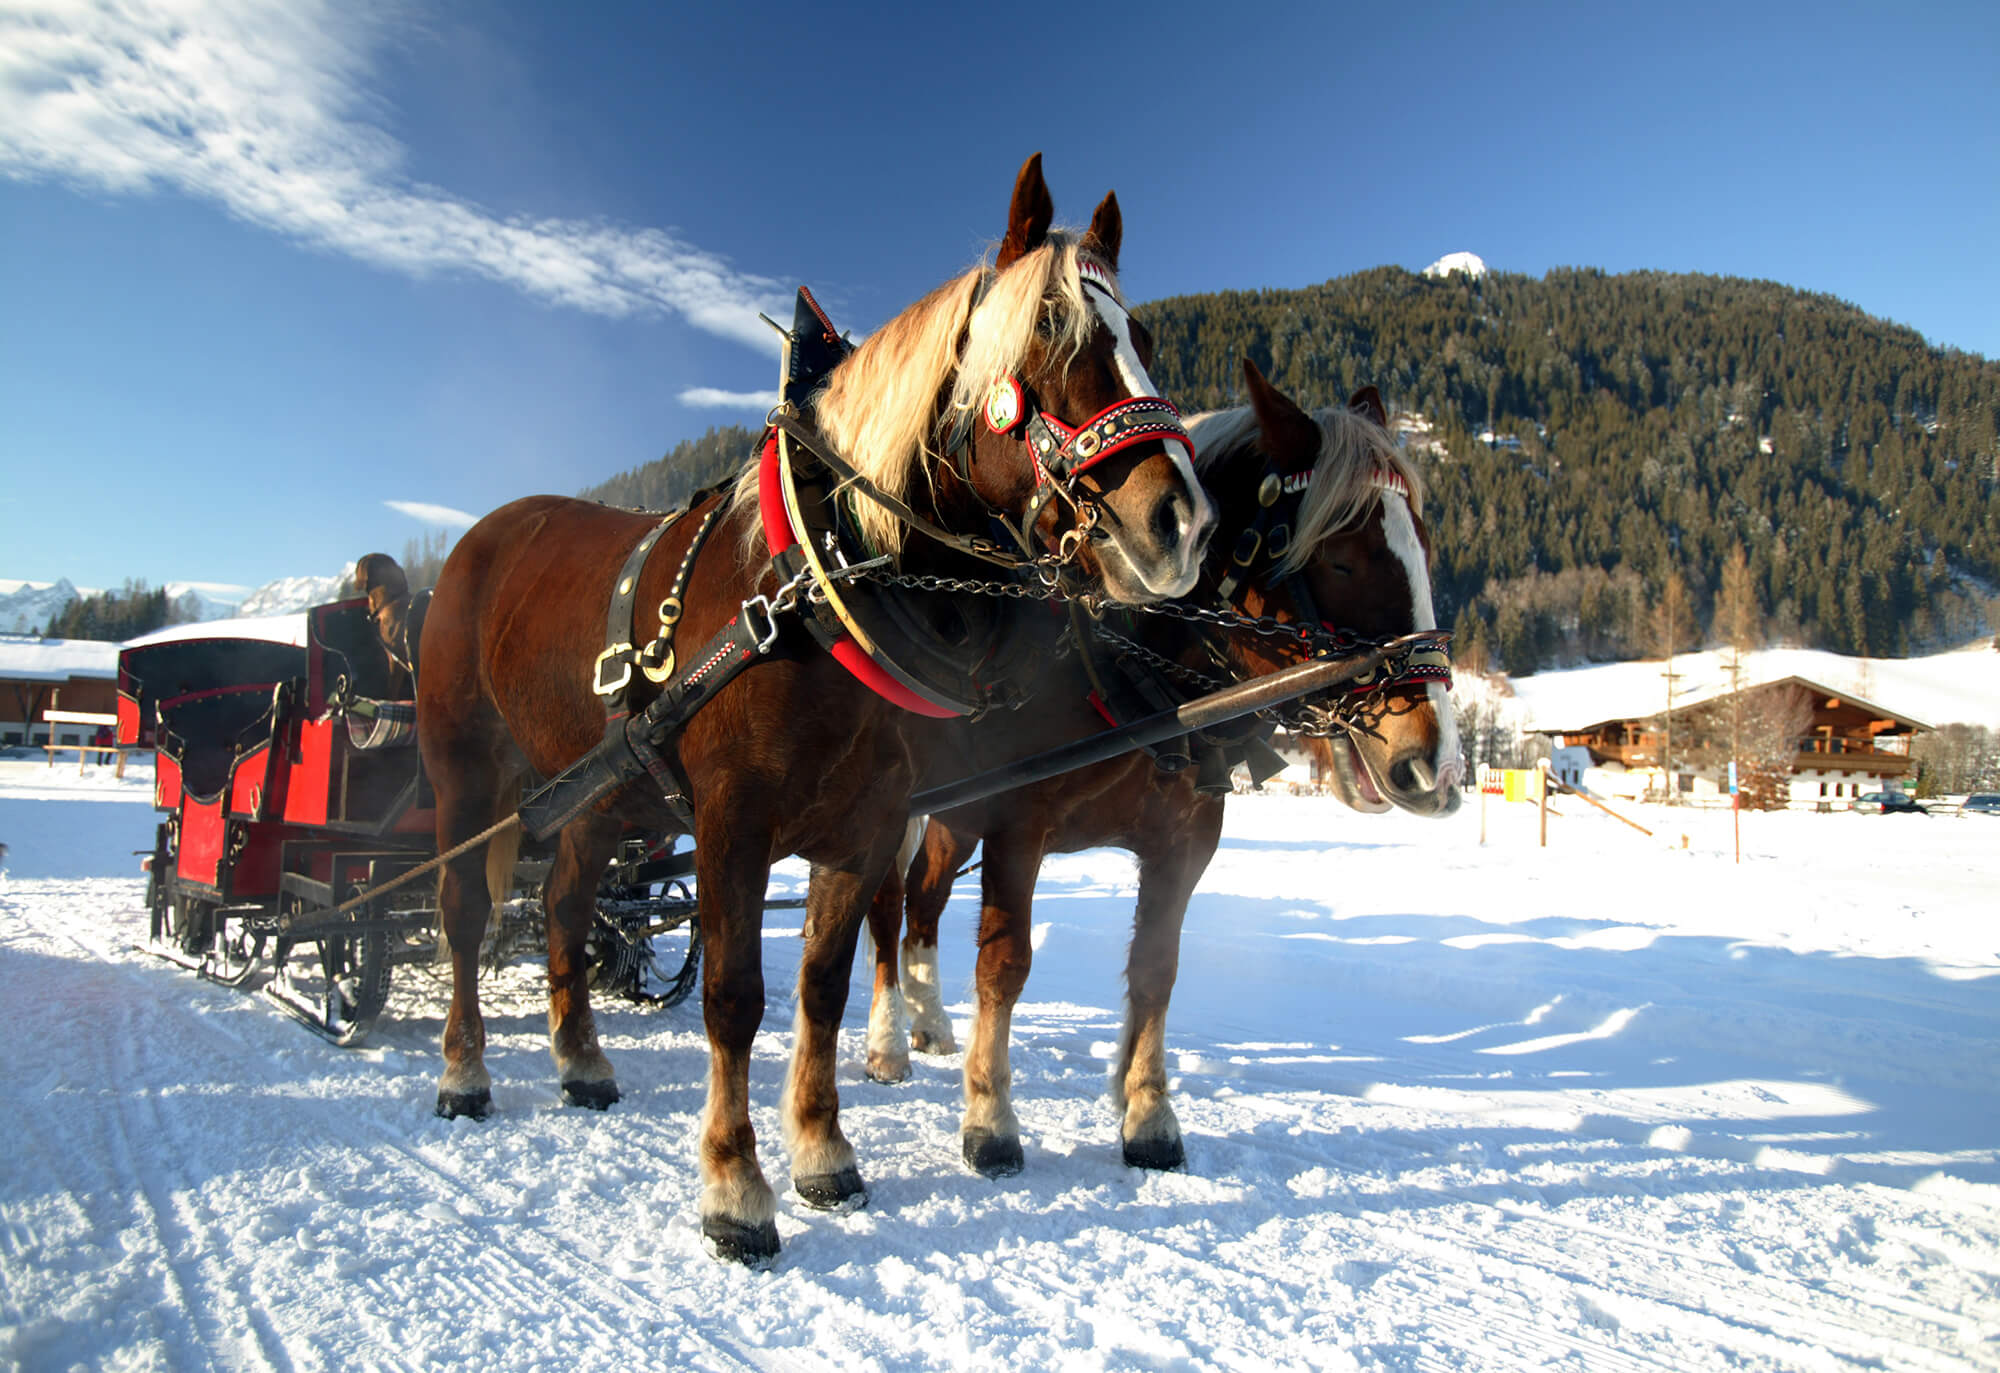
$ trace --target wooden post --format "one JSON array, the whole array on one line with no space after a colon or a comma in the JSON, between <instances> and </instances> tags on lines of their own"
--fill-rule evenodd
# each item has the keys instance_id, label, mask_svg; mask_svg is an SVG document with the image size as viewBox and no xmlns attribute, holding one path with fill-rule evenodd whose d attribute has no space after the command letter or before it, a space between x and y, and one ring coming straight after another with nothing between
<instances>
[{"instance_id":1,"label":"wooden post","mask_svg":"<svg viewBox=\"0 0 2000 1373\"><path fill-rule=\"evenodd\" d=\"M1540 841L1540 847L1547 848L1548 790L1548 760L1538 760L1539 779L1538 794Z\"/></svg>"},{"instance_id":2,"label":"wooden post","mask_svg":"<svg viewBox=\"0 0 2000 1373\"><path fill-rule=\"evenodd\" d=\"M56 688L51 691L49 710L54 710L59 706L60 688ZM53 745L56 741L56 726L52 720L49 724L49 735L48 744ZM48 768L52 769L55 752L54 748L49 748L46 754ZM29 737L32 738L32 724L29 728ZM43 714L47 719L47 710Z\"/></svg>"},{"instance_id":3,"label":"wooden post","mask_svg":"<svg viewBox=\"0 0 2000 1373\"><path fill-rule=\"evenodd\" d=\"M1482 776L1479 780L1481 798L1480 813L1481 828L1479 841L1482 846L1487 843L1488 793L1485 780Z\"/></svg>"}]
</instances>

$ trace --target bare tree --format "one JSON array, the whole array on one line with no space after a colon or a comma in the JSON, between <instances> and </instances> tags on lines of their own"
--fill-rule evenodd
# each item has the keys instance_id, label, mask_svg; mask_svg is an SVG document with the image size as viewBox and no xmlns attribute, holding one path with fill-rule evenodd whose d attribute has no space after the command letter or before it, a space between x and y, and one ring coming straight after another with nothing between
<instances>
[{"instance_id":1,"label":"bare tree","mask_svg":"<svg viewBox=\"0 0 2000 1373\"><path fill-rule=\"evenodd\" d=\"M1715 611L1715 631L1730 647L1729 757L1740 778L1743 771L1742 733L1744 697L1743 656L1754 649L1761 630L1761 611L1743 547L1739 543L1731 551L1725 563Z\"/></svg>"},{"instance_id":2,"label":"bare tree","mask_svg":"<svg viewBox=\"0 0 2000 1373\"><path fill-rule=\"evenodd\" d=\"M1678 675L1674 670L1674 658L1687 634L1688 598L1685 582L1679 570L1675 569L1668 573L1654 611L1654 630L1657 649L1665 660L1666 702L1662 764L1667 797L1671 800L1677 793L1674 768L1673 729L1675 685Z\"/></svg>"}]
</instances>

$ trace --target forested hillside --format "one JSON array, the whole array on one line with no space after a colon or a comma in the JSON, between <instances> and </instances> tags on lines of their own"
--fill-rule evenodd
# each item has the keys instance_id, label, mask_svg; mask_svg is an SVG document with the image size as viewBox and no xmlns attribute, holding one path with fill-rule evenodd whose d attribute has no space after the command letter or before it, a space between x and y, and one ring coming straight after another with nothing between
<instances>
[{"instance_id":1,"label":"forested hillside","mask_svg":"<svg viewBox=\"0 0 2000 1373\"><path fill-rule=\"evenodd\" d=\"M620 506L663 511L679 507L694 492L735 472L749 457L758 433L738 425L712 429L700 438L681 442L659 459L627 471L581 493L586 498Z\"/></svg>"},{"instance_id":2,"label":"forested hillside","mask_svg":"<svg viewBox=\"0 0 2000 1373\"><path fill-rule=\"evenodd\" d=\"M1506 273L1431 278L1385 267L1306 288L1179 297L1139 307L1158 344L1154 380L1186 410L1236 403L1245 353L1302 403L1329 404L1372 382L1404 417L1413 447L1425 448L1441 618L1460 631L1460 652L1520 674L1556 664L1659 653L1655 609L1672 574L1681 574L1691 603L1675 648L1704 642L1731 550L1744 549L1760 639L1883 657L1948 645L2000 626L2000 363L1928 346L1919 335L1834 299L1766 282L1704 276L1564 270L1540 279ZM585 493L605 502L663 508L733 468L749 454L753 431L729 426Z\"/></svg>"},{"instance_id":3,"label":"forested hillside","mask_svg":"<svg viewBox=\"0 0 2000 1373\"><path fill-rule=\"evenodd\" d=\"M1968 638L1990 620L1999 572L2000 364L1927 346L1919 335L1832 299L1765 282L1691 275L1560 270L1540 279L1508 274L1431 278L1385 267L1307 288L1180 297L1140 307L1158 345L1154 380L1187 409L1234 402L1244 353L1303 402L1329 404L1372 382L1396 408L1428 420L1430 507L1441 615L1515 674L1560 662L1655 653L1652 609L1672 571L1687 581L1698 626L1707 626L1730 549L1744 547L1767 637L1851 653L1898 655Z\"/></svg>"}]
</instances>

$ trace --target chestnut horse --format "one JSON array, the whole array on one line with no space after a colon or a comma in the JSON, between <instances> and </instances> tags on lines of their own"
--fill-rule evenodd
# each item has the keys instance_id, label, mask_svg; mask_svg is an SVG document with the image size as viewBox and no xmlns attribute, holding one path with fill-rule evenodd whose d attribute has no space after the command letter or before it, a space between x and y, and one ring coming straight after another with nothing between
<instances>
[{"instance_id":1,"label":"chestnut horse","mask_svg":"<svg viewBox=\"0 0 2000 1373\"><path fill-rule=\"evenodd\" d=\"M868 1058L870 1074L895 1081L908 1073L908 1048L947 1054L955 1047L940 995L936 931L955 876L978 842L984 841L974 1023L964 1065L963 1154L970 1166L989 1177L1018 1171L1024 1161L1010 1096L1009 1027L1030 967L1030 902L1043 855L1100 846L1129 848L1139 859L1140 884L1127 970L1127 1013L1112 1081L1126 1163L1172 1169L1185 1160L1179 1128L1167 1096L1163 1033L1186 905L1219 843L1224 799L1198 789L1194 768L1170 772L1137 752L934 816L907 874L908 933L901 942L901 987L896 958L899 906L893 883L870 910L877 969ZM1379 396L1368 387L1345 409L1306 415L1245 360L1251 408L1191 417L1203 481L1220 514L1195 603L1224 604L1241 616L1332 628L1375 641L1434 626L1419 478L1387 433ZM1445 815L1456 809L1462 764L1442 653L1396 662L1364 691L1292 706L1287 721L1333 737L1319 741L1350 773L1342 789L1365 777L1353 799L1386 798L1416 814ZM1263 634L1245 620L1207 635L1183 620L1141 614L1133 638L1160 656L1192 667L1191 682L1219 669L1241 679L1275 670L1303 656L1301 637ZM1012 720L947 725L979 767L1055 745L1103 726L1079 672L1068 667L1068 684L1038 688L1033 737ZM910 1041L901 1032L905 994L913 1021Z\"/></svg>"},{"instance_id":2,"label":"chestnut horse","mask_svg":"<svg viewBox=\"0 0 2000 1373\"><path fill-rule=\"evenodd\" d=\"M875 693L788 615L769 654L720 687L673 739L693 818L711 1074L698 1144L703 1232L718 1257L762 1264L778 1253L773 1193L760 1167L748 1107L749 1052L765 1006L760 920L771 863L795 853L816 865L801 972L798 1037L781 1113L796 1191L810 1204L831 1210L866 1200L854 1153L839 1127L832 1061L859 925L904 836L911 786L923 766L907 713ZM1042 544L1076 555L1089 584L1138 601L1183 594L1193 586L1213 513L1181 444L1151 437L1074 476L1065 500L1030 503L1052 481L1019 429L964 422L999 385L1070 432L1149 390L1115 286L1122 226L1115 196L1106 196L1084 235L1051 228L1053 208L1037 154L1021 169L996 261L950 281L876 331L835 369L804 408L821 436L866 480L937 530L986 533L992 514L1032 512ZM535 496L494 511L459 540L437 583L424 632L418 700L422 757L436 792L440 853L478 835L507 812L528 769L552 778L605 737L607 709L593 693L593 668L619 568L660 519L571 499ZM643 778L603 797L560 830L546 884L551 1051L566 1100L602 1109L620 1095L592 1021L584 951L598 879L626 825L657 833L683 828L658 788ZM638 582L636 605L662 607L685 573L678 643L691 647L749 616L755 596L777 597L753 462L733 492L709 496L664 531ZM446 865L439 900L454 973L437 1106L439 1114L484 1116L492 1107L477 989L479 943L489 902L482 843ZM856 494L852 504L871 545L911 573L994 573L946 544ZM718 520L689 568L679 568L708 512ZM635 714L660 692L635 676L630 701ZM1059 542L1080 511L1094 530Z\"/></svg>"}]
</instances>

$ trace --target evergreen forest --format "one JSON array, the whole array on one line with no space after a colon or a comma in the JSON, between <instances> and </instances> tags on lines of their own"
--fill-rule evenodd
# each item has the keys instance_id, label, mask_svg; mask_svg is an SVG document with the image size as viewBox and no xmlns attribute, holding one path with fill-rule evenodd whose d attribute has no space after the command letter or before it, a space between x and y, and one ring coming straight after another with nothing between
<instances>
[{"instance_id":1,"label":"evergreen forest","mask_svg":"<svg viewBox=\"0 0 2000 1373\"><path fill-rule=\"evenodd\" d=\"M1647 656L1712 643L1724 565L1742 549L1757 640L1896 657L1962 642L2000 624L2000 363L1928 345L1919 334L1834 299L1768 282L1700 275L1563 269L1539 278L1503 273L1432 278L1387 266L1304 288L1181 296L1138 307L1157 344L1153 380L1186 411L1240 402L1240 359L1247 355L1303 405L1335 404L1366 383L1378 386L1423 462L1440 620L1457 630L1456 657L1518 674L1571 663ZM585 493L611 503L662 508L733 469L749 454L753 432L722 428ZM1676 643L1661 642L1659 602L1686 595Z\"/></svg>"}]
</instances>

